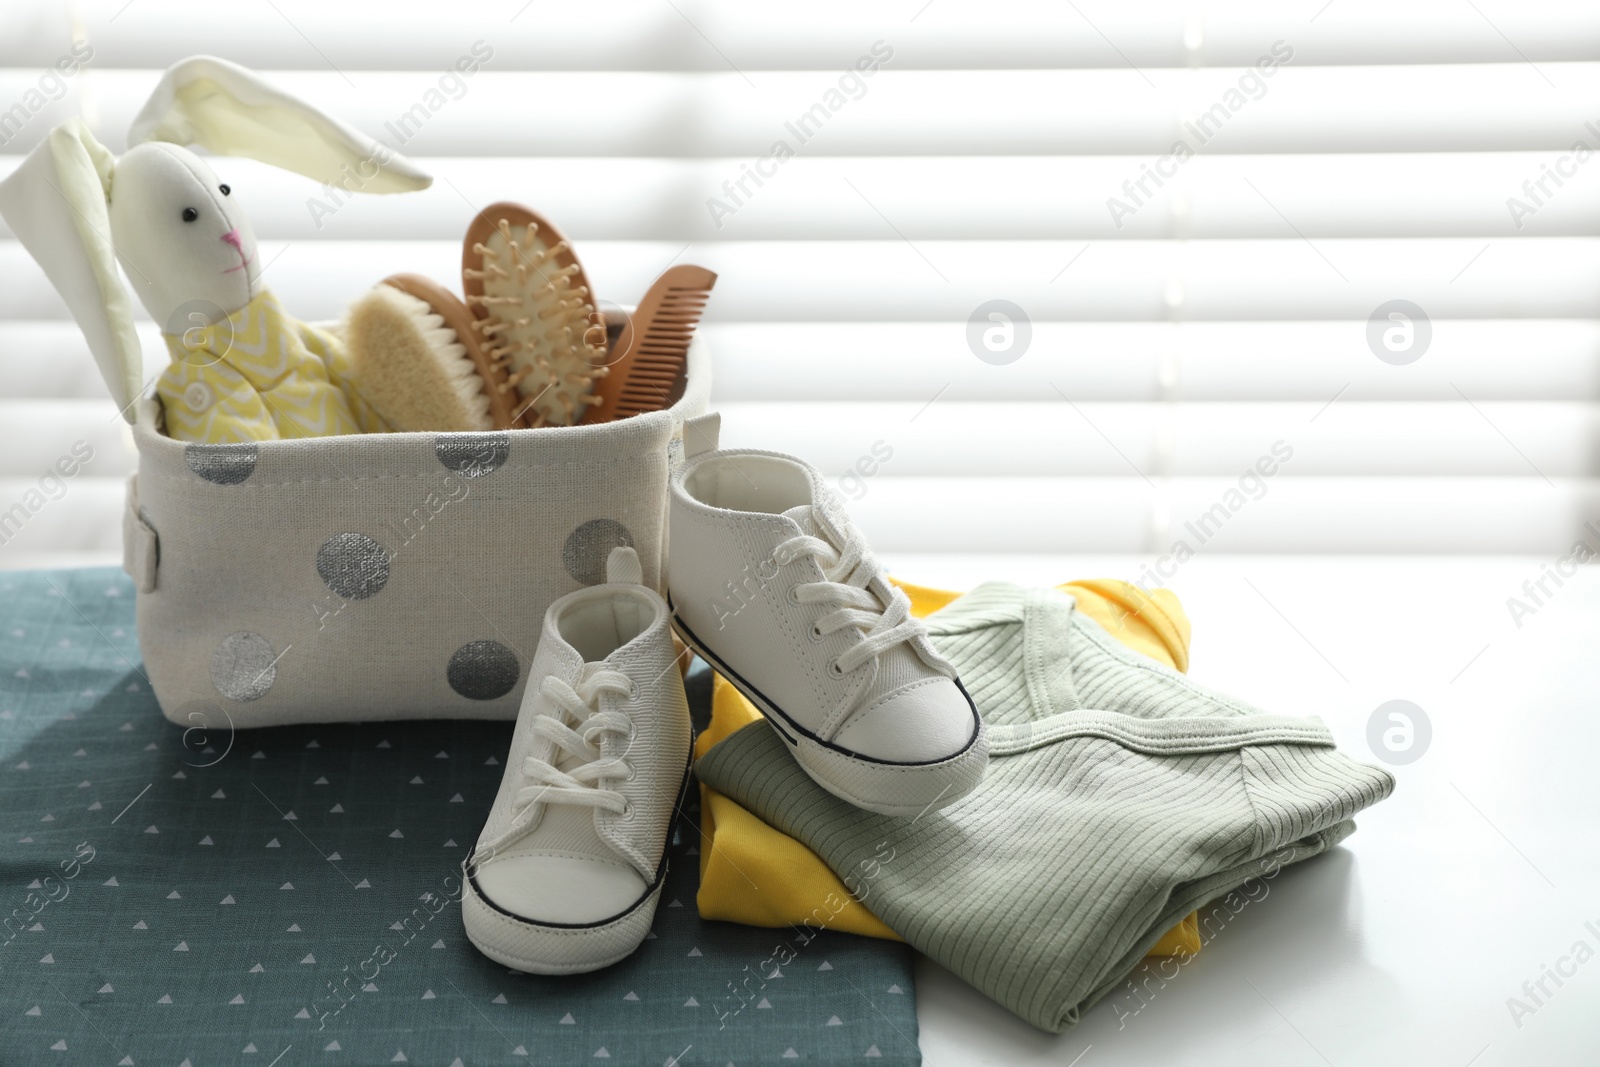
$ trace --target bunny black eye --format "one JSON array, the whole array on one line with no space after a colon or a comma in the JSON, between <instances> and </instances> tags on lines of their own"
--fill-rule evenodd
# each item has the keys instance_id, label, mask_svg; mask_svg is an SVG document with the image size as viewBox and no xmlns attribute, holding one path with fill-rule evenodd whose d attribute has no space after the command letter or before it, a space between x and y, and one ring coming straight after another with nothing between
<instances>
[{"instance_id":1,"label":"bunny black eye","mask_svg":"<svg viewBox=\"0 0 1600 1067\"><path fill-rule=\"evenodd\" d=\"M182 211L181 216L184 222L192 222L197 220L199 216L197 209L193 207L185 207Z\"/></svg>"},{"instance_id":2,"label":"bunny black eye","mask_svg":"<svg viewBox=\"0 0 1600 1067\"><path fill-rule=\"evenodd\" d=\"M222 184L218 187L223 196L227 196L231 194L231 187L227 184Z\"/></svg>"}]
</instances>

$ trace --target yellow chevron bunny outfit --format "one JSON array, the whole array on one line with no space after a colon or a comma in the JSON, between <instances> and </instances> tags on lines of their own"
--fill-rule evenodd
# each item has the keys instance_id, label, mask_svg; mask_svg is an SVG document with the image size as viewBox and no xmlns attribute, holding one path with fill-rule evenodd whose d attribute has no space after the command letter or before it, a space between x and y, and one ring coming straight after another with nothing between
<instances>
[{"instance_id":1,"label":"yellow chevron bunny outfit","mask_svg":"<svg viewBox=\"0 0 1600 1067\"><path fill-rule=\"evenodd\" d=\"M346 349L338 336L285 315L273 294L264 289L248 303L222 320L185 331L183 335L163 334L173 359L157 380L156 391L163 405L167 434L177 440L223 443L389 431L391 427L365 401L352 383Z\"/></svg>"}]
</instances>

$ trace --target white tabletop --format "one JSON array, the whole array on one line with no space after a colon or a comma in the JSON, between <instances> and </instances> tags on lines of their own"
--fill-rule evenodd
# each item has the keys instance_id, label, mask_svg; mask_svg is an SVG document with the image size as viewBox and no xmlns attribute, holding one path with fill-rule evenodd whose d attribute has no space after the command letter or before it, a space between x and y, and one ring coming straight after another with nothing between
<instances>
[{"instance_id":1,"label":"white tabletop","mask_svg":"<svg viewBox=\"0 0 1600 1067\"><path fill-rule=\"evenodd\" d=\"M1380 703L1403 698L1421 707L1432 724L1432 742L1415 762L1395 767L1395 795L1357 817L1358 831L1333 852L1279 874L1266 897L1246 907L1136 1013L1123 1016L1104 1001L1062 1036L1036 1031L926 958L918 966L920 1038L926 1064L1237 1065L1243 1067L1586 1065L1600 1064L1600 847L1600 570L1584 569L1535 603L1521 587L1540 578L1546 561L1526 558L1217 557L1191 559L1170 582L1194 621L1191 676L1273 712L1321 716L1350 755L1373 761L1366 724ZM1042 584L1088 576L1137 577L1132 558L901 556L886 560L897 576L956 589L993 577ZM1514 621L1506 601L1513 596L1536 610ZM1581 940L1592 958L1571 955ZM1513 1015L1513 996L1531 1009Z\"/></svg>"}]
</instances>

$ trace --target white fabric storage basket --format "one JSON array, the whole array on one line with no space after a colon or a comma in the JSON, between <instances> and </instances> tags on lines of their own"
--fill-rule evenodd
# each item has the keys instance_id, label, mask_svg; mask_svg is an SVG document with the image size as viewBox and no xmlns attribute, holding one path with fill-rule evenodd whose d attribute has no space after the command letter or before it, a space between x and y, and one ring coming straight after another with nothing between
<instances>
[{"instance_id":1,"label":"white fabric storage basket","mask_svg":"<svg viewBox=\"0 0 1600 1067\"><path fill-rule=\"evenodd\" d=\"M156 402L143 400L134 434L139 454L138 474L130 480L124 522L124 566L138 587L137 627L146 669L164 715L175 723L212 728L422 718L515 718L547 605L566 592L602 581L606 557L616 545L633 545L642 561L645 584L661 588L665 561L667 481L682 456L683 422L707 409L710 354L699 336L690 347L685 395L670 409L599 425L465 434L371 434L227 445L183 443L156 432Z\"/></svg>"}]
</instances>

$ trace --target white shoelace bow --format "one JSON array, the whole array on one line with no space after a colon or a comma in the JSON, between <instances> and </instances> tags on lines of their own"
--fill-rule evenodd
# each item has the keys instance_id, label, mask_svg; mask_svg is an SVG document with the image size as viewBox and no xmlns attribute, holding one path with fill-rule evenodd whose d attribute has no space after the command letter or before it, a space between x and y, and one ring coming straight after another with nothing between
<instances>
[{"instance_id":1,"label":"white shoelace bow","mask_svg":"<svg viewBox=\"0 0 1600 1067\"><path fill-rule=\"evenodd\" d=\"M800 603L822 603L839 605L838 609L818 617L814 625L815 636L825 636L853 626L862 631L862 639L830 663L830 668L838 677L854 672L896 644L907 643L928 666L954 679L956 672L952 665L932 648L922 622L911 616L909 597L883 579L879 586L890 594L887 607L870 587L883 573L853 523L841 523L842 549L817 536L803 534L782 542L774 549L773 560L781 567L801 555L814 556L822 570L826 581L797 584L792 593ZM871 686L870 676L846 701L843 711Z\"/></svg>"},{"instance_id":2,"label":"white shoelace bow","mask_svg":"<svg viewBox=\"0 0 1600 1067\"><path fill-rule=\"evenodd\" d=\"M633 771L626 759L617 756L603 758L599 741L607 733L628 737L634 732L631 721L622 712L597 710L601 694L608 692L625 697L632 695L634 685L625 674L586 663L576 688L551 675L542 680L540 694L555 706L555 714L536 715L530 727L535 737L552 743L556 751L550 760L527 756L521 769L528 783L514 795L513 806L519 813L535 803L584 805L624 814L628 803L620 792L600 785L605 780L632 777ZM581 763L566 772L555 766L561 759L559 752L577 758Z\"/></svg>"}]
</instances>

